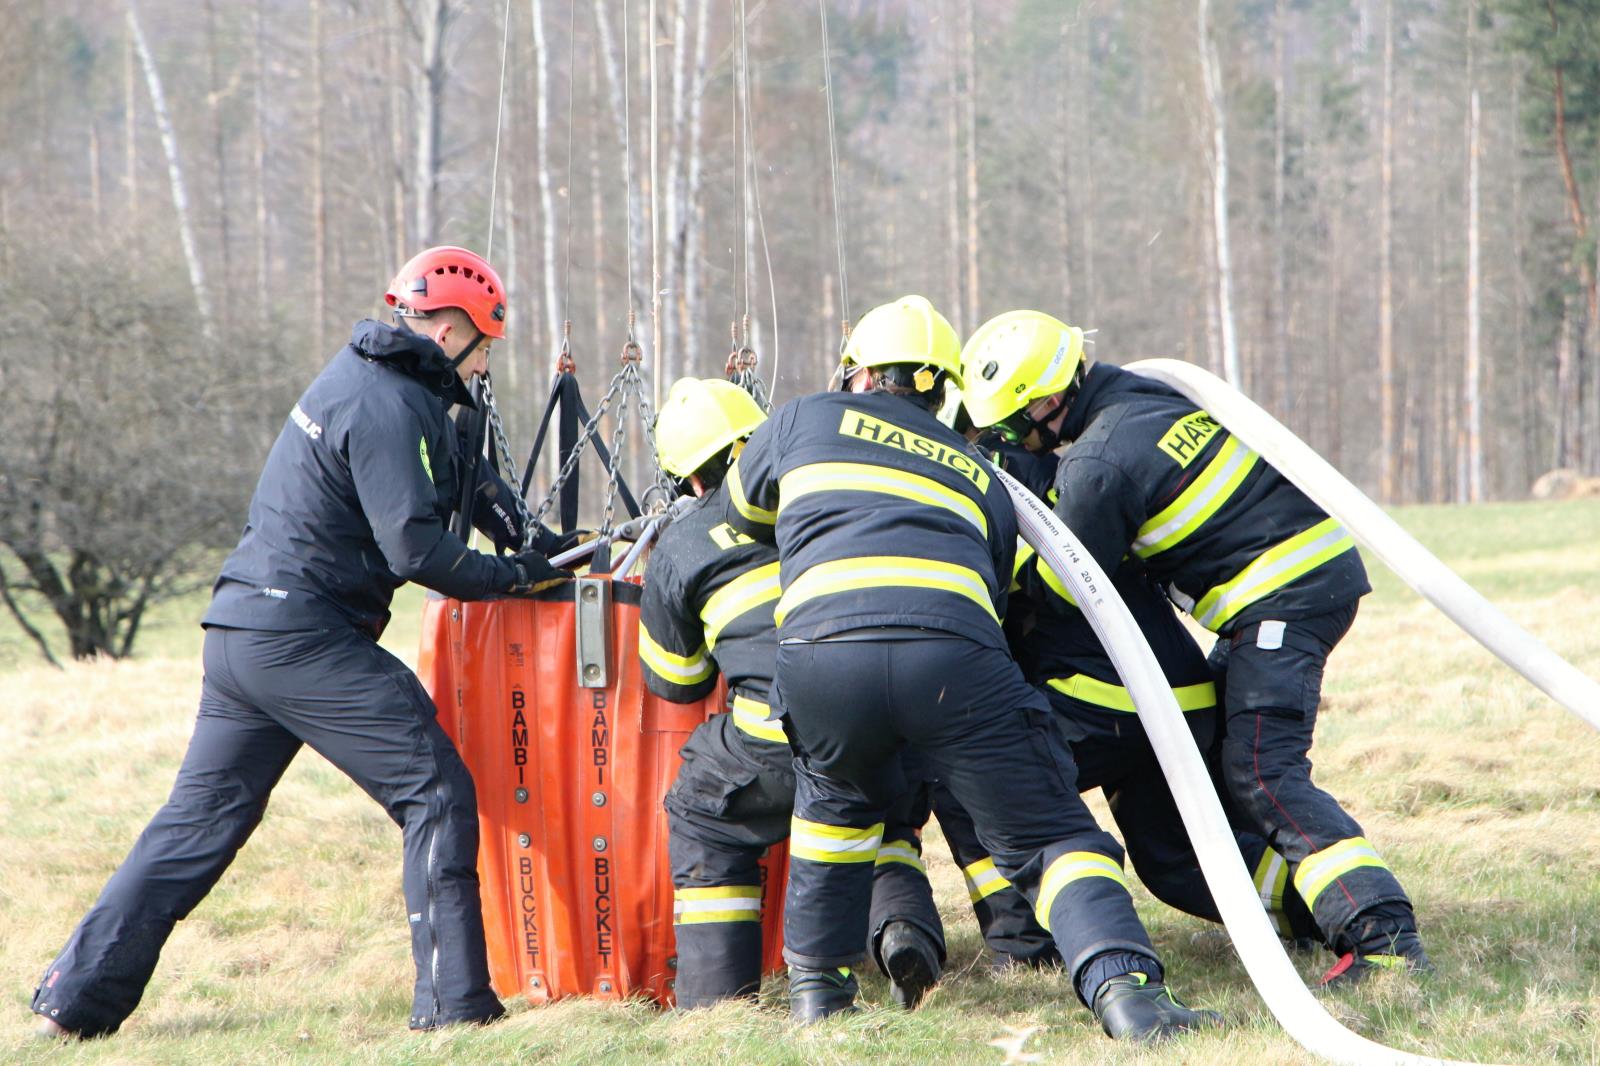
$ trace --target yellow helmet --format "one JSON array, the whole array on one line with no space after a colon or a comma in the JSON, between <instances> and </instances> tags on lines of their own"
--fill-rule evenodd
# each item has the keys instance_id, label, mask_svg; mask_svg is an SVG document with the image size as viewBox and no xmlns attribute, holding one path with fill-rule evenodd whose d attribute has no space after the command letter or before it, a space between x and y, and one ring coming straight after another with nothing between
<instances>
[{"instance_id":1,"label":"yellow helmet","mask_svg":"<svg viewBox=\"0 0 1600 1066\"><path fill-rule=\"evenodd\" d=\"M993 318L981 325L967 342L961 353L964 404L975 425L982 427L992 426L1041 398L1063 391L1072 383L1083 362L1083 331L1042 312L1016 309Z\"/></svg>"},{"instance_id":2,"label":"yellow helmet","mask_svg":"<svg viewBox=\"0 0 1600 1066\"><path fill-rule=\"evenodd\" d=\"M933 388L937 371L945 371L959 388L961 384L960 339L948 322L923 296L908 295L896 301L873 308L862 317L853 330L842 357L842 365L847 370L853 366L872 367L900 364L932 371L925 376L918 374L915 379L917 392L929 392Z\"/></svg>"},{"instance_id":3,"label":"yellow helmet","mask_svg":"<svg viewBox=\"0 0 1600 1066\"><path fill-rule=\"evenodd\" d=\"M726 380L682 378L674 383L655 423L655 443L661 468L675 477L685 478L697 471L710 459L745 438L767 418L766 413L746 390Z\"/></svg>"}]
</instances>

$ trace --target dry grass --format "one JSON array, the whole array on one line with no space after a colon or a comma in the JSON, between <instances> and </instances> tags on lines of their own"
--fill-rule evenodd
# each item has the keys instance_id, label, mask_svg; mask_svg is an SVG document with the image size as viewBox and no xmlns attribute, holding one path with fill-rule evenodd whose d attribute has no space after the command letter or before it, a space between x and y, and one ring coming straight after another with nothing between
<instances>
[{"instance_id":1,"label":"dry grass","mask_svg":"<svg viewBox=\"0 0 1600 1066\"><path fill-rule=\"evenodd\" d=\"M1184 996L1225 1010L1231 1028L1152 1052L1116 1047L1103 1039L1056 974L989 974L958 876L938 842L931 845L933 881L952 937L952 976L915 1015L879 1010L807 1031L789 1027L769 986L765 1010L731 1007L696 1015L661 1014L645 1006L570 1002L535 1010L515 1002L513 1018L488 1030L417 1036L404 1031L411 974L399 892L399 835L377 808L316 756L300 757L278 790L263 826L218 888L175 933L141 1007L118 1037L64 1050L29 1042L27 1002L34 981L167 791L191 727L199 671L198 601L174 606L147 646L151 657L120 664L73 664L64 673L33 665L13 632L0 633L0 691L10 742L0 806L0 963L8 1009L0 1019L0 1060L115 1062L549 1062L1000 1063L1002 1054L986 1044L1009 1029L1043 1026L1026 1047L1056 1061L1216 1063L1309 1062L1267 1016L1222 937L1139 894L1139 904ZM1600 738L1507 670L1386 575L1374 574L1377 591L1333 660L1315 756L1321 783L1345 800L1412 892L1440 975L1423 986L1390 977L1328 1001L1336 1016L1366 1035L1404 1049L1483 1061L1600 1063L1600 776ZM1600 501L1403 511L1400 518L1510 613L1591 674L1600 674ZM407 657L415 651L417 599L409 599L386 642ZM1308 976L1328 965L1326 956L1296 960ZM883 983L871 979L865 998L884 1003Z\"/></svg>"}]
</instances>

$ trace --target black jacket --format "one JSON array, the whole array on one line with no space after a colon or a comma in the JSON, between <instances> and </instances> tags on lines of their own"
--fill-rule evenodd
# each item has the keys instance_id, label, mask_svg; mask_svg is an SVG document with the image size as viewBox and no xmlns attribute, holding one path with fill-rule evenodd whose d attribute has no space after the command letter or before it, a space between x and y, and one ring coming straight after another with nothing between
<instances>
[{"instance_id":1,"label":"black jacket","mask_svg":"<svg viewBox=\"0 0 1600 1066\"><path fill-rule=\"evenodd\" d=\"M737 531L725 520L724 486L700 500L667 528L651 555L641 602L640 652L648 688L659 697L686 703L705 697L714 687L719 668L733 693L765 704L770 702L777 647L774 608L780 593L777 549Z\"/></svg>"},{"instance_id":2,"label":"black jacket","mask_svg":"<svg viewBox=\"0 0 1600 1066\"><path fill-rule=\"evenodd\" d=\"M1102 363L1090 371L1063 424L1062 438L1072 442L1063 454L1056 482L1056 511L1109 574L1116 570L1125 554L1135 556L1176 602L1210 630L1226 634L1263 617L1287 620L1325 613L1370 591L1360 557L1349 534L1283 476L1183 396L1166 386Z\"/></svg>"},{"instance_id":3,"label":"black jacket","mask_svg":"<svg viewBox=\"0 0 1600 1066\"><path fill-rule=\"evenodd\" d=\"M352 625L377 635L387 622L393 590L409 579L456 598L479 598L508 589L516 576L509 560L473 551L446 527L464 468L449 406L473 401L438 345L421 334L368 319L356 324L351 339L302 395L271 450L253 496L241 541L224 564L202 625L269 630L302 630ZM509 488L483 466L476 523L503 548L520 544Z\"/></svg>"},{"instance_id":4,"label":"black jacket","mask_svg":"<svg viewBox=\"0 0 1600 1066\"><path fill-rule=\"evenodd\" d=\"M756 430L727 475L728 520L754 537L776 542L781 555L783 593L775 612L781 639L819 639L848 630L870 627L919 627L958 634L1000 650L1006 647L998 619L1003 617L1017 534L1016 518L1005 490L968 443L915 403L885 392L822 393L790 401Z\"/></svg>"}]
</instances>

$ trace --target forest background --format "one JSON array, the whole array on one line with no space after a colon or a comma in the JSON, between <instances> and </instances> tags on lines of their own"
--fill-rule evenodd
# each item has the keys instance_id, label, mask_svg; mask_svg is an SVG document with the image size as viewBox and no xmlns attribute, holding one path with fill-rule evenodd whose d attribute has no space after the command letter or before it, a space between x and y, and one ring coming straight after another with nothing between
<instances>
[{"instance_id":1,"label":"forest background","mask_svg":"<svg viewBox=\"0 0 1600 1066\"><path fill-rule=\"evenodd\" d=\"M204 584L237 534L255 475L292 402L415 249L448 241L491 252L511 292L510 336L494 350L495 389L514 448L528 447L565 337L592 403L605 390L631 326L652 379L720 373L735 333L751 344L778 401L820 387L837 357L841 323L906 291L928 294L962 333L1009 307L1037 306L1093 331L1095 359L1177 356L1232 379L1384 503L1520 499L1550 470L1600 474L1600 6L1577 0L711 0L56 0L9 0L0 56L0 600L40 655L128 655L150 606Z\"/></svg>"}]
</instances>

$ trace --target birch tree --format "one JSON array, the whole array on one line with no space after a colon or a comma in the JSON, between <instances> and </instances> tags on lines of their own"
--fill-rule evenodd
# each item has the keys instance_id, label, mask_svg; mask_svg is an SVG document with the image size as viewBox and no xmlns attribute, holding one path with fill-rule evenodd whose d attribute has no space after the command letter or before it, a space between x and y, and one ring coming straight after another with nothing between
<instances>
[{"instance_id":1,"label":"birch tree","mask_svg":"<svg viewBox=\"0 0 1600 1066\"><path fill-rule=\"evenodd\" d=\"M1203 84L1210 117L1212 186L1212 220L1215 244L1216 304L1223 370L1227 381L1237 386L1243 385L1233 314L1233 283L1229 228L1228 187L1228 147L1226 125L1226 108L1218 56L1212 34L1209 0L1198 0L1199 49Z\"/></svg>"},{"instance_id":2,"label":"birch tree","mask_svg":"<svg viewBox=\"0 0 1600 1066\"><path fill-rule=\"evenodd\" d=\"M167 106L160 76L142 29L135 0L126 0L126 17L129 31L144 72L146 84L168 165L169 183L183 251L203 333L208 341L214 341L216 334L202 263L198 251L176 135Z\"/></svg>"}]
</instances>

